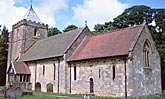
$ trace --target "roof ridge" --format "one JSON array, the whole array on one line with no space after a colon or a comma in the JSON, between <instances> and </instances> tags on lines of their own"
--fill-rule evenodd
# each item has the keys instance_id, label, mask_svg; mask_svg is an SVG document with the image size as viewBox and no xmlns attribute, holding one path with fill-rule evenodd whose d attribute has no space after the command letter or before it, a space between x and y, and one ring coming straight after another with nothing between
<instances>
[{"instance_id":1,"label":"roof ridge","mask_svg":"<svg viewBox=\"0 0 165 99\"><path fill-rule=\"evenodd\" d=\"M102 32L102 33L90 36L91 37L95 36L102 35L114 32L119 31L120 31L133 28L139 27L144 25L145 24L141 24L139 25L128 27L117 29L110 31Z\"/></svg>"},{"instance_id":2,"label":"roof ridge","mask_svg":"<svg viewBox=\"0 0 165 99\"><path fill-rule=\"evenodd\" d=\"M60 36L72 33L73 31L83 29L81 31L81 33L84 28L80 28L66 32L63 32L59 34L54 35L43 39L36 41L39 42L37 41L42 41L53 38ZM70 32L71 33L69 33L69 32Z\"/></svg>"}]
</instances>

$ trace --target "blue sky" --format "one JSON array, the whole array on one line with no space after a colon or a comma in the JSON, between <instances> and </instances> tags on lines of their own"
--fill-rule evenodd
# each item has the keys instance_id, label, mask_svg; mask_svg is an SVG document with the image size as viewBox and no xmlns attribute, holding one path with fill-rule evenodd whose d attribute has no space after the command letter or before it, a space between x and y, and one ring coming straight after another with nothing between
<instances>
[{"instance_id":1,"label":"blue sky","mask_svg":"<svg viewBox=\"0 0 165 99\"><path fill-rule=\"evenodd\" d=\"M88 22L88 26L92 29L96 23L97 25L98 23L103 24L104 22L111 21L117 16L122 13L125 9L135 5L146 5L152 8L165 8L165 1L163 0L33 0L33 7L42 22L47 24L51 27L56 27L62 31L66 26L73 24L79 27L84 27L84 23L86 19ZM11 26L17 22L20 21L23 16L28 10L31 3L31 0L0 0L0 13L4 16L0 16L0 24L6 25L9 30L11 30Z\"/></svg>"},{"instance_id":2,"label":"blue sky","mask_svg":"<svg viewBox=\"0 0 165 99\"><path fill-rule=\"evenodd\" d=\"M130 5L128 6L140 5L144 5L148 6L152 8L165 8L165 1L163 0L118 0L124 3L128 3Z\"/></svg>"}]
</instances>

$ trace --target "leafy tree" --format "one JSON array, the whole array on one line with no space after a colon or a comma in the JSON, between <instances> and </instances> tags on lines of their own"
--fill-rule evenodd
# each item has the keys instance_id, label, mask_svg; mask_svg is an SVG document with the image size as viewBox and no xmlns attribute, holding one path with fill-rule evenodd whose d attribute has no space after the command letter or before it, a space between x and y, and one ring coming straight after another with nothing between
<instances>
[{"instance_id":1,"label":"leafy tree","mask_svg":"<svg viewBox=\"0 0 165 99\"><path fill-rule=\"evenodd\" d=\"M125 10L122 14L113 19L114 20L113 25L118 28L123 28L131 26L138 25L143 23L144 19L144 17L147 23L151 23L153 19L153 11L150 7L142 5L139 6L134 6Z\"/></svg>"},{"instance_id":2,"label":"leafy tree","mask_svg":"<svg viewBox=\"0 0 165 99\"><path fill-rule=\"evenodd\" d=\"M154 37L157 47L158 50L160 54L162 60L160 61L162 61L162 65L165 66L165 9L153 9L154 11L154 17L156 24L156 26L154 27L156 30Z\"/></svg>"},{"instance_id":3,"label":"leafy tree","mask_svg":"<svg viewBox=\"0 0 165 99\"><path fill-rule=\"evenodd\" d=\"M48 35L49 37L55 35L62 33L60 32L61 31L56 28L56 27L52 27L48 29Z\"/></svg>"},{"instance_id":4,"label":"leafy tree","mask_svg":"<svg viewBox=\"0 0 165 99\"><path fill-rule=\"evenodd\" d=\"M8 30L4 25L2 29L0 32L1 32L0 45L0 69L1 75L0 76L1 82L0 80L0 85L5 85L6 73L7 63L7 59L8 51L7 53L8 47L8 40L9 34Z\"/></svg>"},{"instance_id":5,"label":"leafy tree","mask_svg":"<svg viewBox=\"0 0 165 99\"><path fill-rule=\"evenodd\" d=\"M63 32L67 32L71 30L77 29L78 27L74 25L70 25L66 27L63 31Z\"/></svg>"},{"instance_id":6,"label":"leafy tree","mask_svg":"<svg viewBox=\"0 0 165 99\"><path fill-rule=\"evenodd\" d=\"M94 29L93 34L99 34L104 32L111 31L115 29L117 29L113 26L113 22L106 22L103 24L98 24L94 26Z\"/></svg>"},{"instance_id":7,"label":"leafy tree","mask_svg":"<svg viewBox=\"0 0 165 99\"><path fill-rule=\"evenodd\" d=\"M96 34L104 32L104 25L102 24L98 24L94 26L94 30L96 31L93 31L93 34Z\"/></svg>"}]
</instances>

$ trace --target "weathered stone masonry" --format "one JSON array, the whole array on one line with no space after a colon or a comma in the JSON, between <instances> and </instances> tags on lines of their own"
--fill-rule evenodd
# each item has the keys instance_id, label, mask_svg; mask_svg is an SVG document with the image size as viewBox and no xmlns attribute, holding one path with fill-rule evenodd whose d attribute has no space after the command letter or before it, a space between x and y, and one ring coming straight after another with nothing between
<instances>
[{"instance_id":1,"label":"weathered stone masonry","mask_svg":"<svg viewBox=\"0 0 165 99\"><path fill-rule=\"evenodd\" d=\"M71 75L70 73L71 79L71 93L78 94L90 94L90 84L89 79L92 78L94 82L94 93L95 95L104 96L113 96L124 97L125 95L125 71L124 66L126 65L125 62L124 58L107 58L103 59L100 59L84 61L77 62L71 63ZM75 65L77 70L76 75L76 80L74 80L74 69ZM113 65L115 68L115 70L113 70ZM115 76L114 78L112 77ZM83 86L85 87L82 87Z\"/></svg>"},{"instance_id":2,"label":"weathered stone masonry","mask_svg":"<svg viewBox=\"0 0 165 99\"><path fill-rule=\"evenodd\" d=\"M153 40L149 31L146 26L145 26L141 34L138 38L138 41L137 41L135 46L132 51L130 57L132 57L133 58L128 60L128 64L130 69L129 73L130 75L128 79L128 89L130 89L129 94L132 96L147 96L155 94L161 94L161 72L160 61L160 57L156 49L155 44ZM146 40L148 40L150 42L150 46L151 52L149 57L150 59L150 63L151 75L148 75L151 77L149 77L145 74L145 70L143 54L143 47Z\"/></svg>"}]
</instances>

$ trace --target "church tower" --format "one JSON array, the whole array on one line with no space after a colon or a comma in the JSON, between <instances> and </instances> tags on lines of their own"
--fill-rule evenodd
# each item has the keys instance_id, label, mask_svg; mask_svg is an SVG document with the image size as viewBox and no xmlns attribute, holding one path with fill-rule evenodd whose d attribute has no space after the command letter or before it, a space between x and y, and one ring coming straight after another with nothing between
<instances>
[{"instance_id":1,"label":"church tower","mask_svg":"<svg viewBox=\"0 0 165 99\"><path fill-rule=\"evenodd\" d=\"M48 35L48 26L47 24L43 24L33 9L33 7L31 6L27 13L24 15L23 19L12 26L12 31L10 35L9 43L8 60L7 71L8 69L8 68L12 61L13 62L18 61L21 56L38 40L46 38Z\"/></svg>"}]
</instances>

